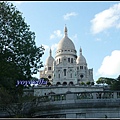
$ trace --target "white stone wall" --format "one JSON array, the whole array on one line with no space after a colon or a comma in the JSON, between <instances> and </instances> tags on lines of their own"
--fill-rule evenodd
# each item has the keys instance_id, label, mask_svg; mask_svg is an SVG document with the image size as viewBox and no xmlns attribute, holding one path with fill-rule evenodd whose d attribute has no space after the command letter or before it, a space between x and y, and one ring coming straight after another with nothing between
<instances>
[{"instance_id":1,"label":"white stone wall","mask_svg":"<svg viewBox=\"0 0 120 120\"><path fill-rule=\"evenodd\" d=\"M54 72L53 85L56 85L58 81L59 82L62 84L64 83L62 82L66 82L68 84L71 82L73 82L73 84L77 84L76 68L75 58L72 57L73 58L73 62L75 63L72 63L68 62L68 58L72 58L69 56L66 57L62 56L61 57L61 62L58 64L56 60L56 64L54 66ZM64 75L64 69L66 69L66 75Z\"/></svg>"},{"instance_id":2,"label":"white stone wall","mask_svg":"<svg viewBox=\"0 0 120 120\"><path fill-rule=\"evenodd\" d=\"M63 86L59 87L61 86L57 87L53 86L55 87L35 87L34 90L34 96L41 96L46 95L52 92L54 92L56 94L61 94L65 93L69 91L73 92L77 92L90 91L103 91L103 88L101 87L97 87L93 86L89 87L85 86L87 87L82 86L84 87L76 86L67 86L61 87Z\"/></svg>"}]
</instances>

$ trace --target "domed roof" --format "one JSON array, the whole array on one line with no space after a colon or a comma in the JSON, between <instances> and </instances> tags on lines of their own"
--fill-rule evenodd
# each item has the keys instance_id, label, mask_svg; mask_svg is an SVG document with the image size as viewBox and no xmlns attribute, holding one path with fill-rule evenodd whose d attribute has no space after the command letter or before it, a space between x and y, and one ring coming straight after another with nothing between
<instances>
[{"instance_id":1,"label":"domed roof","mask_svg":"<svg viewBox=\"0 0 120 120\"><path fill-rule=\"evenodd\" d=\"M77 57L75 48L74 44L70 38L68 38L67 33L67 28L65 25L64 32L64 36L59 42L57 47L55 59L56 58L59 56L64 55L71 55Z\"/></svg>"},{"instance_id":2,"label":"domed roof","mask_svg":"<svg viewBox=\"0 0 120 120\"><path fill-rule=\"evenodd\" d=\"M49 56L46 61L46 65L53 65L54 58L51 56Z\"/></svg>"},{"instance_id":3,"label":"domed roof","mask_svg":"<svg viewBox=\"0 0 120 120\"><path fill-rule=\"evenodd\" d=\"M80 56L78 56L77 61L76 59L77 64L83 63L84 64L85 63L86 65L86 60L84 56L82 55Z\"/></svg>"},{"instance_id":4,"label":"domed roof","mask_svg":"<svg viewBox=\"0 0 120 120\"><path fill-rule=\"evenodd\" d=\"M82 55L82 49L80 47L80 56L78 56L78 58L76 60L77 64L87 64L86 61L85 57Z\"/></svg>"},{"instance_id":5,"label":"domed roof","mask_svg":"<svg viewBox=\"0 0 120 120\"><path fill-rule=\"evenodd\" d=\"M48 65L52 66L53 64L54 59L51 54L52 53L50 48L50 55L47 59L46 61L46 65Z\"/></svg>"},{"instance_id":6,"label":"domed roof","mask_svg":"<svg viewBox=\"0 0 120 120\"><path fill-rule=\"evenodd\" d=\"M67 36L63 36L65 37L61 40L60 41L58 44L57 50L75 50L75 47L72 41L71 42L71 38L70 40Z\"/></svg>"},{"instance_id":7,"label":"domed roof","mask_svg":"<svg viewBox=\"0 0 120 120\"><path fill-rule=\"evenodd\" d=\"M63 38L62 38L58 44L57 50L75 50L75 48L74 44L71 39L68 38L67 33L67 27L65 26L64 32L65 34Z\"/></svg>"}]
</instances>

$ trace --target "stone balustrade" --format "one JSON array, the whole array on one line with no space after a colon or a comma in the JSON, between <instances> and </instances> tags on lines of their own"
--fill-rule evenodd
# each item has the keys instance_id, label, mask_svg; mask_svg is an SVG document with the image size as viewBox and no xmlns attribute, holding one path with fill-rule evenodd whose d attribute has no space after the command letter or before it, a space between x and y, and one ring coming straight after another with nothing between
<instances>
[{"instance_id":1,"label":"stone balustrade","mask_svg":"<svg viewBox=\"0 0 120 120\"><path fill-rule=\"evenodd\" d=\"M42 96L36 97L38 98L34 100L39 104L36 106L34 106L36 109L37 110L33 117L49 117L47 116L55 117L55 115L59 116L63 116L64 118L68 118L70 117L74 118L78 117L78 115L84 114L86 118L103 118L105 114L111 118L114 117L119 118L120 116L119 112L120 110L120 91L90 91L92 92L85 91L87 92L70 92L63 94L53 94ZM1 116L6 116L3 114L7 114L6 115L8 114L3 112L1 108ZM98 112L99 114L99 115L97 114ZM105 112L100 112L103 111ZM49 114L48 112L49 110ZM112 113L114 114L111 114Z\"/></svg>"},{"instance_id":2,"label":"stone balustrade","mask_svg":"<svg viewBox=\"0 0 120 120\"><path fill-rule=\"evenodd\" d=\"M120 97L120 91L100 91L92 92L94 91L90 92L79 92L73 93L59 94L54 94L43 96L38 97L39 101L42 102L55 101L70 100L75 100L90 99L94 99L92 100L99 99L119 99Z\"/></svg>"}]
</instances>

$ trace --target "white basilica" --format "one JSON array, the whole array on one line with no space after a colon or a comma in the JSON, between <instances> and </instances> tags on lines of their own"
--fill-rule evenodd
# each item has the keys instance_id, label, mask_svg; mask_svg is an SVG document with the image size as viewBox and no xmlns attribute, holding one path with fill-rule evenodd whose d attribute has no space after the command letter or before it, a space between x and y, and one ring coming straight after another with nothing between
<instances>
[{"instance_id":1,"label":"white basilica","mask_svg":"<svg viewBox=\"0 0 120 120\"><path fill-rule=\"evenodd\" d=\"M51 84L38 84L37 86L33 86L31 89L27 89L24 93L29 95L31 94L39 98L36 100L38 101L37 112L33 115L37 116L41 116L47 118L94 118L98 117L102 118L106 115L111 116L111 112L116 116L118 116L118 112L115 111L117 110L110 111L109 108L113 108L117 106L113 106L111 107L112 104L109 103L110 98L112 101L113 95L117 99L117 93L113 94L112 92L108 94L108 90L105 94L105 90L103 86L98 86L91 84L87 84L87 82L92 83L94 83L93 76L93 69L88 69L86 60L82 53L82 49L80 47L79 56L77 56L77 52L73 43L71 39L70 40L67 34L67 28L65 25L64 32L64 37L59 41L58 46L56 52L55 58L52 57L52 52L50 48L50 51L49 56L47 59L43 70L40 71L40 78L48 78ZM104 104L109 104L108 106L104 106ZM100 100L104 100L102 101L102 105ZM105 102L107 100L109 100L109 101Z\"/></svg>"},{"instance_id":2,"label":"white basilica","mask_svg":"<svg viewBox=\"0 0 120 120\"><path fill-rule=\"evenodd\" d=\"M79 55L80 56L77 56L77 52L75 48L75 46L71 39L68 36L67 32L67 28L65 25L64 31L64 35L62 39L59 42L57 47L55 59L52 56L52 52L50 48L50 51L49 56L46 61L46 63L43 70L40 71L40 78L48 78L52 85L71 85L69 84L75 85L79 84L83 82L85 83L88 82L94 82L93 77L93 69L88 69L86 60L82 53L82 48L80 48Z\"/></svg>"}]
</instances>

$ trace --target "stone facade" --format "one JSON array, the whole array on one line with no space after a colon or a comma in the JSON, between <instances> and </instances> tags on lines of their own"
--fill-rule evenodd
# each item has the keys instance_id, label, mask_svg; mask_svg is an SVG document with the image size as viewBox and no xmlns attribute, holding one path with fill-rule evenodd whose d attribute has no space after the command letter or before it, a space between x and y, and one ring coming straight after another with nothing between
<instances>
[{"instance_id":1,"label":"stone facade","mask_svg":"<svg viewBox=\"0 0 120 120\"><path fill-rule=\"evenodd\" d=\"M46 61L46 63L43 70L40 71L40 78L48 78L52 85L60 84L64 85L73 84L75 85L80 83L83 82L85 83L89 81L90 82L94 82L93 77L93 67L92 69L88 69L86 60L82 53L82 48L80 48L79 55L80 56L77 56L77 52L75 48L74 44L71 39L70 40L67 34L67 27L65 26L64 32L64 36L59 42L57 47L55 59L52 56L52 52L50 48L50 54Z\"/></svg>"},{"instance_id":2,"label":"stone facade","mask_svg":"<svg viewBox=\"0 0 120 120\"><path fill-rule=\"evenodd\" d=\"M37 101L41 104L35 109L39 110L34 114L34 117L47 118L108 118L119 118L120 116L120 107L119 103L120 101L120 92L113 92L108 89L108 92L103 86L91 85L82 85L82 82L86 83L89 82L93 83L94 82L93 77L93 67L92 69L88 69L86 60L82 53L82 49L80 47L79 56L76 55L77 52L73 43L68 37L67 33L67 29L65 26L64 32L64 36L62 40L58 43L58 45L55 58L52 57L52 52L50 49L50 53L43 70L40 71L40 78L48 78L51 84L52 85L42 85L34 86L32 92L34 96L38 96L38 97Z\"/></svg>"}]
</instances>

